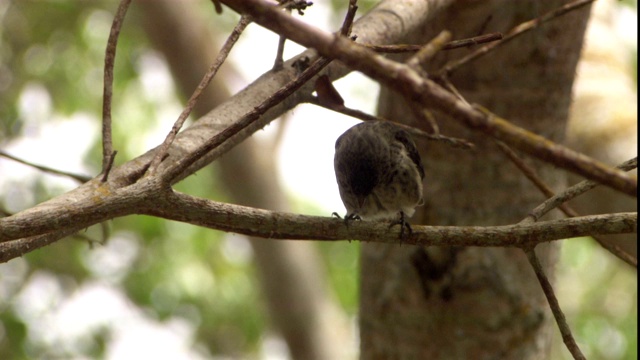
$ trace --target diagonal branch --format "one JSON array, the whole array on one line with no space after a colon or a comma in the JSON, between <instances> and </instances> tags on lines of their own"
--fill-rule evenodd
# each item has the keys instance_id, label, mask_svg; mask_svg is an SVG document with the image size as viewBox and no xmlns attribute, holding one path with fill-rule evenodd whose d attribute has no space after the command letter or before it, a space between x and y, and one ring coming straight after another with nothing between
<instances>
[{"instance_id":1,"label":"diagonal branch","mask_svg":"<svg viewBox=\"0 0 640 360\"><path fill-rule=\"evenodd\" d=\"M239 21L225 42L217 57L191 96L182 112L174 124L171 130L155 155L150 165L149 170L150 175L154 174L158 166L167 153L177 134L192 111L198 100L206 88L217 73L219 69L225 61L231 50L244 30L251 23L251 18L247 16L241 16Z\"/></svg>"},{"instance_id":2,"label":"diagonal branch","mask_svg":"<svg viewBox=\"0 0 640 360\"><path fill-rule=\"evenodd\" d=\"M538 27L544 23L557 18L563 15L594 2L596 0L576 0L560 7L540 17L523 23L510 30L500 41L490 43L482 47L459 59L453 60L446 64L438 71L437 76L445 78L457 69L462 66L489 53L497 47L503 45L516 38Z\"/></svg>"},{"instance_id":3,"label":"diagonal branch","mask_svg":"<svg viewBox=\"0 0 640 360\"><path fill-rule=\"evenodd\" d=\"M526 220L527 221L536 221L550 211L564 203L594 188L599 185L598 183L590 180L585 180L570 187L561 193L550 198L531 211ZM620 169L624 171L630 171L637 168L637 156L617 166Z\"/></svg>"},{"instance_id":4,"label":"diagonal branch","mask_svg":"<svg viewBox=\"0 0 640 360\"><path fill-rule=\"evenodd\" d=\"M0 157L4 157L25 165L32 167L46 173L48 173L68 177L73 179L81 183L91 180L91 177L84 175L76 174L40 165L18 158L0 150Z\"/></svg>"},{"instance_id":5,"label":"diagonal branch","mask_svg":"<svg viewBox=\"0 0 640 360\"><path fill-rule=\"evenodd\" d=\"M470 106L434 82L423 77L410 67L385 58L362 46L340 37L317 29L276 10L273 6L263 0L225 0L224 3L241 13L252 14L256 22L280 34L286 34L288 38L304 46L315 48L322 55L339 60L413 100L420 100L426 105L445 112L472 129L480 131L504 142L530 155L611 187L632 196L637 196L637 179L591 158L516 126L511 123L477 107Z\"/></svg>"},{"instance_id":6,"label":"diagonal branch","mask_svg":"<svg viewBox=\"0 0 640 360\"><path fill-rule=\"evenodd\" d=\"M450 41L443 46L442 50L450 50L493 42L503 39L503 35L500 33L491 33L469 38ZM401 44L397 45L383 45L361 44L372 50L379 53L395 53L416 52L423 48L424 45Z\"/></svg>"},{"instance_id":7,"label":"diagonal branch","mask_svg":"<svg viewBox=\"0 0 640 360\"><path fill-rule=\"evenodd\" d=\"M230 138L254 123L268 110L281 102L297 90L332 61L329 59L319 58L310 66L297 78L293 80L246 114L236 122L201 145L197 149L180 160L173 166L168 169L162 176L170 183L174 182L177 177L198 160L202 158L205 154L219 146Z\"/></svg>"},{"instance_id":8,"label":"diagonal branch","mask_svg":"<svg viewBox=\"0 0 640 360\"><path fill-rule=\"evenodd\" d=\"M552 285L545 273L539 260L533 248L526 248L528 249L523 249L540 283L544 293L547 299L558 326L564 342L567 348L575 359L582 360L586 359L579 348L568 325L564 314L555 295Z\"/></svg>"},{"instance_id":9,"label":"diagonal branch","mask_svg":"<svg viewBox=\"0 0 640 360\"><path fill-rule=\"evenodd\" d=\"M555 194L553 191L532 168L523 161L513 150L503 143L498 141L497 145L526 177L548 198L554 198ZM594 235L590 236L595 239L599 244L614 255L632 266L637 267L637 259L614 244L610 244L602 239ZM562 203L557 206L567 217L576 217L580 216L575 210L565 203ZM522 221L525 222L532 222L536 215L531 214Z\"/></svg>"}]
</instances>

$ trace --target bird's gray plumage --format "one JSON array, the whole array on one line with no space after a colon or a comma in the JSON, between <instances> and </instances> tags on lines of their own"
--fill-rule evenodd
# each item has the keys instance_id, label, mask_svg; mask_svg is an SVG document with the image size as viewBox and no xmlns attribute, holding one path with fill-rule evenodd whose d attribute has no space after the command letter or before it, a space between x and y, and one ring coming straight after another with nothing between
<instances>
[{"instance_id":1,"label":"bird's gray plumage","mask_svg":"<svg viewBox=\"0 0 640 360\"><path fill-rule=\"evenodd\" d=\"M336 140L334 166L341 198L347 210L347 218L360 217L364 219L404 219L405 215L409 217L413 215L416 206L422 204L424 171L419 154L413 141L407 132L398 126L386 121L367 121L351 127Z\"/></svg>"}]
</instances>

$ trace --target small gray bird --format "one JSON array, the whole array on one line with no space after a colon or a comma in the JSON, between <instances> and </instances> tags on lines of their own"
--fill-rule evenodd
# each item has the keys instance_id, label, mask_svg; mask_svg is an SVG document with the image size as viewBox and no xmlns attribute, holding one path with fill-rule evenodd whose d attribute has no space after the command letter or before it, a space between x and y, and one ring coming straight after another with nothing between
<instances>
[{"instance_id":1,"label":"small gray bird","mask_svg":"<svg viewBox=\"0 0 640 360\"><path fill-rule=\"evenodd\" d=\"M424 169L422 165L420 156L413 141L407 132L398 126L386 121L367 121L351 127L337 139L335 146L334 168L341 198L347 210L346 220L359 219L376 219L393 220L392 225L398 224L402 225L401 236L404 232L404 227L411 229L405 221L405 217L411 217L417 205L422 205Z\"/></svg>"}]
</instances>

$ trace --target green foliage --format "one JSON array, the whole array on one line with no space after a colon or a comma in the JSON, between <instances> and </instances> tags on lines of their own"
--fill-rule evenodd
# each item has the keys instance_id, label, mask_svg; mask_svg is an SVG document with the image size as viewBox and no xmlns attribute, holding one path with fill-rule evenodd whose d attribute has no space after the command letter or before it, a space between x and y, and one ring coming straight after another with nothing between
<instances>
[{"instance_id":1,"label":"green foliage","mask_svg":"<svg viewBox=\"0 0 640 360\"><path fill-rule=\"evenodd\" d=\"M556 288L558 299L581 349L587 358L600 359L637 359L637 275L636 270L606 252L590 238L577 238L564 241ZM554 337L555 345L554 358L570 359L571 357L562 344L560 333L556 330Z\"/></svg>"},{"instance_id":2,"label":"green foliage","mask_svg":"<svg viewBox=\"0 0 640 360\"><path fill-rule=\"evenodd\" d=\"M11 311L3 311L0 315L0 321L3 337L3 341L0 341L0 358L7 359L29 359L24 349L21 345L25 343L27 335L27 324L14 313Z\"/></svg>"},{"instance_id":3,"label":"green foliage","mask_svg":"<svg viewBox=\"0 0 640 360\"><path fill-rule=\"evenodd\" d=\"M0 141L17 134L21 128L22 122L18 115L18 97L25 86L30 83L39 83L45 86L52 98L56 111L67 115L80 110L93 112L101 107L102 79L102 70L106 40L109 33L112 3L107 1L82 2L32 1L17 1L9 3L0 14L3 24L0 34L0 107ZM131 80L135 73L130 58L122 55L116 62L118 79L125 82ZM130 34L120 45L124 48L131 48L142 39L140 31L129 30Z\"/></svg>"},{"instance_id":4,"label":"green foliage","mask_svg":"<svg viewBox=\"0 0 640 360\"><path fill-rule=\"evenodd\" d=\"M357 315L359 303L358 291L359 269L359 263L360 243L356 241L352 242L321 242L317 245L327 265L327 271L330 283L340 304L349 314L353 316Z\"/></svg>"}]
</instances>

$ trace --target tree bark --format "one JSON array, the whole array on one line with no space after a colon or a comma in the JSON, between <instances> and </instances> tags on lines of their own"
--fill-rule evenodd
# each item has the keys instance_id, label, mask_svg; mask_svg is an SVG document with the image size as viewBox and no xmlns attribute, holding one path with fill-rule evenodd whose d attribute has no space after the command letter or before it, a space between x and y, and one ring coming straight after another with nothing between
<instances>
[{"instance_id":1,"label":"tree bark","mask_svg":"<svg viewBox=\"0 0 640 360\"><path fill-rule=\"evenodd\" d=\"M536 359L547 358L549 353L552 318L545 298L524 254L519 249L501 248L426 248L363 243L361 263L361 306L360 311L361 355L362 359L478 359L501 358ZM486 56L463 67L453 74L451 81L469 102L480 104L528 129L556 141L563 137L570 101L571 89L589 9L582 9L557 19L501 47ZM492 139L462 127L441 113L434 113L443 134L469 139L477 146L475 151L456 150L439 144L419 142L425 167L425 203L422 214L415 215L415 223L432 225L493 225L518 222L544 198L500 151ZM505 32L521 22L535 18L561 5L563 1L497 1L487 2L459 1L415 33L407 34L407 43L425 43L444 29L452 31L455 38L464 38L494 31ZM383 88L379 105L380 115L397 121L412 122L413 113L406 110L413 105ZM557 189L564 183L564 176L550 165L529 161L550 186ZM470 49L459 49L440 54L429 64L427 72L431 73L447 61L465 55ZM551 273L557 254L557 246L538 246L537 251Z\"/></svg>"}]
</instances>

